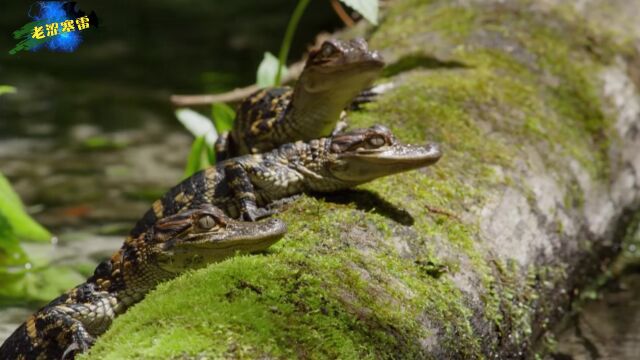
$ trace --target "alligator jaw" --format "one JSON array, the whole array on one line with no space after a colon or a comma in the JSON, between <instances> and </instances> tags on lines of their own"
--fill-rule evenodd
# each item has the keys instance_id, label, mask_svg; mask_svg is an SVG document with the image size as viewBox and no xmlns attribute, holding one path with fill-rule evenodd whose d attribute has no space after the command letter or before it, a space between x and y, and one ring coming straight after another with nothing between
<instances>
[{"instance_id":1,"label":"alligator jaw","mask_svg":"<svg viewBox=\"0 0 640 360\"><path fill-rule=\"evenodd\" d=\"M442 155L440 148L437 144L428 144L424 146L420 146L403 144L396 144L372 150L362 149L342 154L338 156L338 162L341 164L332 172L335 177L343 181L358 183L363 183L377 178L432 165L438 161Z\"/></svg>"},{"instance_id":2,"label":"alligator jaw","mask_svg":"<svg viewBox=\"0 0 640 360\"><path fill-rule=\"evenodd\" d=\"M195 235L180 243L176 243L172 250L175 263L181 263L180 258L198 256L206 260L206 263L214 261L218 261L232 256L239 252L245 254L263 251L283 237L287 229L286 225L283 221L276 219L271 219L255 222L236 221L229 218L223 236L203 234Z\"/></svg>"},{"instance_id":3,"label":"alligator jaw","mask_svg":"<svg viewBox=\"0 0 640 360\"><path fill-rule=\"evenodd\" d=\"M351 59L340 66L333 67L319 68L312 70L326 75L329 74L337 74L354 73L354 74L371 72L372 76L376 76L381 71L385 64L383 59L377 51L363 55L356 59Z\"/></svg>"},{"instance_id":4,"label":"alligator jaw","mask_svg":"<svg viewBox=\"0 0 640 360\"><path fill-rule=\"evenodd\" d=\"M439 145L435 144L428 144L424 146L420 146L404 144L396 144L377 149L363 149L350 153L344 154L344 158L358 159L372 164L391 165L401 165L410 167L411 169L430 165L438 161L442 155Z\"/></svg>"}]
</instances>

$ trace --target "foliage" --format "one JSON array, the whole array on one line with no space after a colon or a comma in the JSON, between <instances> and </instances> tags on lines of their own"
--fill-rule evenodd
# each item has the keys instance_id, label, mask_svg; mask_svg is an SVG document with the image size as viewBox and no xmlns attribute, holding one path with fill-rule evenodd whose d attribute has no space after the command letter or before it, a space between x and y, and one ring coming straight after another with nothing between
<instances>
[{"instance_id":1,"label":"foliage","mask_svg":"<svg viewBox=\"0 0 640 360\"><path fill-rule=\"evenodd\" d=\"M235 118L235 111L229 106L223 103L214 103L212 106L212 116L214 125L216 130L220 133L226 132L232 130L233 122Z\"/></svg>"},{"instance_id":2,"label":"foliage","mask_svg":"<svg viewBox=\"0 0 640 360\"><path fill-rule=\"evenodd\" d=\"M51 238L51 234L27 214L19 197L11 187L7 179L0 172L0 284L0 305L19 303L26 301L42 303L58 295L63 291L81 280L80 276L67 267L52 267L43 260L29 258L20 245L20 241L27 241L48 242Z\"/></svg>"},{"instance_id":3,"label":"foliage","mask_svg":"<svg viewBox=\"0 0 640 360\"><path fill-rule=\"evenodd\" d=\"M283 77L286 73L286 66L280 66L281 69L279 70L278 67L280 63L278 59L274 55L269 52L265 52L264 57L257 70L256 83L260 88L275 86L278 80L279 82L278 71L281 71Z\"/></svg>"},{"instance_id":4,"label":"foliage","mask_svg":"<svg viewBox=\"0 0 640 360\"><path fill-rule=\"evenodd\" d=\"M378 23L378 16L379 0L339 0L346 5L352 8L362 15L366 20L375 25L379 24Z\"/></svg>"},{"instance_id":5,"label":"foliage","mask_svg":"<svg viewBox=\"0 0 640 360\"><path fill-rule=\"evenodd\" d=\"M3 273L8 272L10 268L17 266L22 266L27 263L28 259L19 244L19 241L5 216L0 213L0 279Z\"/></svg>"},{"instance_id":6,"label":"foliage","mask_svg":"<svg viewBox=\"0 0 640 360\"><path fill-rule=\"evenodd\" d=\"M189 132L196 137L204 136L208 145L213 146L217 138L217 132L211 120L197 112L189 109L179 109L175 111L176 117Z\"/></svg>"},{"instance_id":7,"label":"foliage","mask_svg":"<svg viewBox=\"0 0 640 360\"><path fill-rule=\"evenodd\" d=\"M276 86L280 85L282 73L281 70L282 67L286 66L286 62L291 43L296 29L300 19L310 0L299 0L299 1L289 22L283 40L279 54L279 62L280 66L276 66L276 74L274 82Z\"/></svg>"},{"instance_id":8,"label":"foliage","mask_svg":"<svg viewBox=\"0 0 640 360\"><path fill-rule=\"evenodd\" d=\"M6 85L0 85L0 95L2 95L10 93L15 93L16 91L15 87L10 86Z\"/></svg>"},{"instance_id":9,"label":"foliage","mask_svg":"<svg viewBox=\"0 0 640 360\"><path fill-rule=\"evenodd\" d=\"M2 285L0 288L0 306L16 304L25 305L25 302L37 304L43 304L58 296L73 286L85 280L77 271L67 266L52 266L46 263L34 267L31 262L26 262L24 266L8 268L8 269L0 267L0 282Z\"/></svg>"},{"instance_id":10,"label":"foliage","mask_svg":"<svg viewBox=\"0 0 640 360\"><path fill-rule=\"evenodd\" d=\"M222 133L228 131L232 128L233 121L235 117L235 111L227 105L222 103L216 103L212 105L212 120L190 109L180 109L176 110L175 114L179 121L194 135L195 139L192 144L184 174L185 178L200 170L210 166L216 163L215 151L213 149L218 136L218 132Z\"/></svg>"},{"instance_id":11,"label":"foliage","mask_svg":"<svg viewBox=\"0 0 640 360\"><path fill-rule=\"evenodd\" d=\"M23 205L18 196L11 187L7 179L0 173L0 215L5 221L6 225L14 236L22 240L45 242L51 240L51 234L29 216L24 210Z\"/></svg>"},{"instance_id":12,"label":"foliage","mask_svg":"<svg viewBox=\"0 0 640 360\"><path fill-rule=\"evenodd\" d=\"M205 136L198 136L192 144L190 152L188 158L184 176L185 178L189 177L196 172L200 170L204 163L208 162L208 158L205 158L206 152L204 151L205 147Z\"/></svg>"}]
</instances>

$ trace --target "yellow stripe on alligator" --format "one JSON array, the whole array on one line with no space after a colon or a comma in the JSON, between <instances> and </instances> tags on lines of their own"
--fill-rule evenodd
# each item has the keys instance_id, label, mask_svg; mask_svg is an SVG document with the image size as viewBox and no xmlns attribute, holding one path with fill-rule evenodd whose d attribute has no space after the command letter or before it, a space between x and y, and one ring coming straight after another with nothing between
<instances>
[{"instance_id":1,"label":"yellow stripe on alligator","mask_svg":"<svg viewBox=\"0 0 640 360\"><path fill-rule=\"evenodd\" d=\"M157 218L162 218L163 216L164 210L164 206L161 200L156 200L152 205L153 211Z\"/></svg>"},{"instance_id":2,"label":"yellow stripe on alligator","mask_svg":"<svg viewBox=\"0 0 640 360\"><path fill-rule=\"evenodd\" d=\"M26 327L27 333L30 338L34 340L37 340L37 333L35 321L35 316L30 316L26 323Z\"/></svg>"},{"instance_id":3,"label":"yellow stripe on alligator","mask_svg":"<svg viewBox=\"0 0 640 360\"><path fill-rule=\"evenodd\" d=\"M192 200L193 199L193 195L191 194L186 194L183 192L181 192L175 196L174 199L175 203L181 206L189 204Z\"/></svg>"}]
</instances>

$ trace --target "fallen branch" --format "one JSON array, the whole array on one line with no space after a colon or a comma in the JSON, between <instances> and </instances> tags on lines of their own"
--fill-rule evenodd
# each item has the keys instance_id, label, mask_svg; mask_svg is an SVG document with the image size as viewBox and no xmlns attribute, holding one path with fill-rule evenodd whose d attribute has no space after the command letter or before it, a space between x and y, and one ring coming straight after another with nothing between
<instances>
[{"instance_id":1,"label":"fallen branch","mask_svg":"<svg viewBox=\"0 0 640 360\"><path fill-rule=\"evenodd\" d=\"M258 85L254 84L249 86L241 88L237 88L228 92L217 94L180 95L172 95L170 98L171 103L175 106L180 107L189 106L208 105L219 102L236 102L241 100L259 89ZM283 83L290 82L298 78L304 66L304 59L290 66L287 73L283 78Z\"/></svg>"},{"instance_id":2,"label":"fallen branch","mask_svg":"<svg viewBox=\"0 0 640 360\"><path fill-rule=\"evenodd\" d=\"M209 105L220 102L238 102L259 89L258 85L254 84L252 85L235 89L227 92L216 94L179 95L172 95L170 98L171 103L177 107L195 106L204 105ZM306 56L299 61L291 65L282 80L283 85L297 79L300 75L304 67L306 60ZM309 47L311 49L317 47L332 35L326 33L322 33L317 35L313 45Z\"/></svg>"},{"instance_id":3,"label":"fallen branch","mask_svg":"<svg viewBox=\"0 0 640 360\"><path fill-rule=\"evenodd\" d=\"M331 5L335 12L344 24L348 27L353 27L355 24L354 20L349 16L338 0L331 0Z\"/></svg>"}]
</instances>

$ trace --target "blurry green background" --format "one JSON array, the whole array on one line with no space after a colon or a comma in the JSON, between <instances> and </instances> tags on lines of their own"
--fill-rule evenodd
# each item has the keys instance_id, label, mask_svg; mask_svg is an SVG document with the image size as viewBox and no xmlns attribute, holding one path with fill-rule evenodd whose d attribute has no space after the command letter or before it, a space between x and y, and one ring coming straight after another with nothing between
<instances>
[{"instance_id":1,"label":"blurry green background","mask_svg":"<svg viewBox=\"0 0 640 360\"><path fill-rule=\"evenodd\" d=\"M0 96L0 170L23 201L25 210L54 235L54 241L26 242L23 235L7 232L6 215L0 218L0 257L0 343L33 310L90 275L97 263L119 247L124 236L153 200L181 179L192 137L176 120L168 99L171 94L218 92L254 83L256 69L266 51L277 53L295 2L290 0L198 1L87 1L78 2L78 7L85 12L95 11L100 21L99 29L83 33L84 42L74 53L56 53L45 50L8 55L8 51L16 45L11 33L31 20L27 15L32 1L4 1L0 7L0 85L12 85L18 92ZM334 30L342 25L327 0L314 0L305 12L293 42L289 59L298 59L319 32ZM14 195L6 183L0 189L0 203L8 204ZM26 257L13 245L19 241ZM37 226L27 223L22 227L33 230Z\"/></svg>"}]
</instances>

